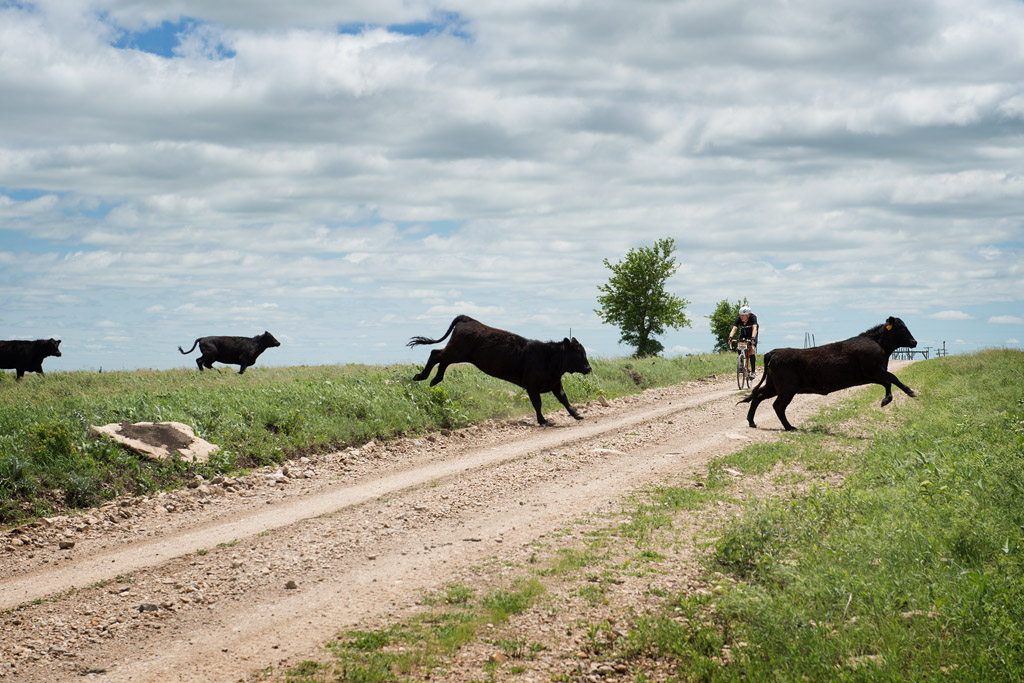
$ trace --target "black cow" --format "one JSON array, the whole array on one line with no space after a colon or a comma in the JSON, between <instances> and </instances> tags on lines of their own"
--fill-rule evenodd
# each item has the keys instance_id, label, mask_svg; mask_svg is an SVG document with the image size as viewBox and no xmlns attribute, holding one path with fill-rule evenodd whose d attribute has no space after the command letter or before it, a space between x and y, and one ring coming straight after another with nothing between
<instances>
[{"instance_id":1,"label":"black cow","mask_svg":"<svg viewBox=\"0 0 1024 683\"><path fill-rule=\"evenodd\" d=\"M897 347L916 347L917 342L900 318L889 317L884 324L872 328L853 338L807 349L781 348L770 351L764 355L765 372L749 396L739 402L751 402L747 415L749 427L755 427L754 416L760 402L777 395L773 407L786 431L795 429L787 420L785 410L796 393L826 394L855 386L874 383L882 385L886 391L881 407L892 401L891 384L895 385L913 398L917 394L887 369L888 358Z\"/></svg>"},{"instance_id":2,"label":"black cow","mask_svg":"<svg viewBox=\"0 0 1024 683\"><path fill-rule=\"evenodd\" d=\"M434 366L438 366L437 374L431 382L431 387L442 381L446 368L453 363L469 362L487 374L520 386L527 391L540 425L550 424L542 415L540 394L551 391L576 420L583 419L569 403L562 386L561 377L566 372L588 374L592 371L583 346L574 338L556 342L544 342L528 339L513 333L487 326L465 315L460 315L454 319L444 336L435 340L424 337L413 337L407 346L437 344L452 335L445 348L432 350L426 365L413 379L419 381L427 378Z\"/></svg>"},{"instance_id":3,"label":"black cow","mask_svg":"<svg viewBox=\"0 0 1024 683\"><path fill-rule=\"evenodd\" d=\"M179 345L179 351L183 354L191 353L198 345L202 354L196 361L200 372L207 368L212 368L214 362L240 365L239 374L243 374L246 368L253 365L260 354L268 348L280 346L280 342L266 331L261 335L253 337L217 336L204 337L196 339L192 347L186 352Z\"/></svg>"},{"instance_id":4,"label":"black cow","mask_svg":"<svg viewBox=\"0 0 1024 683\"><path fill-rule=\"evenodd\" d=\"M44 340L18 340L0 341L0 369L15 369L17 381L21 379L25 372L36 372L43 375L42 364L43 359L50 356L60 357L62 355L59 349L60 340L51 339Z\"/></svg>"}]
</instances>

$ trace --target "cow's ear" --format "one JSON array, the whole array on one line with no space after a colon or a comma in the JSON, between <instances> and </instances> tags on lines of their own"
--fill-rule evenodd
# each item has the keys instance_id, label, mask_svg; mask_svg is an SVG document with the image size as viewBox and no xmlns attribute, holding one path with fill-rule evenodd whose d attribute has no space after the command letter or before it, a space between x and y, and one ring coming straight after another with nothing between
<instances>
[{"instance_id":1,"label":"cow's ear","mask_svg":"<svg viewBox=\"0 0 1024 683\"><path fill-rule=\"evenodd\" d=\"M569 338L564 338L562 343L567 346L571 343L570 342Z\"/></svg>"}]
</instances>

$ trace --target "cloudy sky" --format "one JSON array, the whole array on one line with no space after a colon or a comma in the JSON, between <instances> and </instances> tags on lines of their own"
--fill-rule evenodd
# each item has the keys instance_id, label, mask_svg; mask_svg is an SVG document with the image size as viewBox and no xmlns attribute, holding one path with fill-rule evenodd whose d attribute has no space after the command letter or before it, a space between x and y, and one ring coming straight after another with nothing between
<instances>
[{"instance_id":1,"label":"cloudy sky","mask_svg":"<svg viewBox=\"0 0 1024 683\"><path fill-rule=\"evenodd\" d=\"M1020 347L1024 334L1024 6L1020 0L862 0L858 2L694 0L291 0L0 0L0 339L61 338L64 357L46 361L47 370L192 366L175 348L207 334L255 335L269 329L283 344L260 358L267 365L422 362L429 351L404 347L410 335L440 336L457 313L546 341L573 333L597 357L630 353L594 312L598 288L629 249L673 237L680 267L669 288L688 300L692 326L662 336L669 354L711 350L706 317L721 299L748 298L762 322L763 350L850 337L897 314L925 346L945 345L952 354L993 346Z\"/></svg>"}]
</instances>

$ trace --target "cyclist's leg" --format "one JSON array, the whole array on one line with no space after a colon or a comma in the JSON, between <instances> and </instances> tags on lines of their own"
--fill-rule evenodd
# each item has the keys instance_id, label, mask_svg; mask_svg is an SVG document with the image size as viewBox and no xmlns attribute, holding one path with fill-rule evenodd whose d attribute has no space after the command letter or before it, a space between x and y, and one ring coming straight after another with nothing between
<instances>
[{"instance_id":1,"label":"cyclist's leg","mask_svg":"<svg viewBox=\"0 0 1024 683\"><path fill-rule=\"evenodd\" d=\"M749 348L750 370L751 374L756 373L756 346L752 344Z\"/></svg>"}]
</instances>

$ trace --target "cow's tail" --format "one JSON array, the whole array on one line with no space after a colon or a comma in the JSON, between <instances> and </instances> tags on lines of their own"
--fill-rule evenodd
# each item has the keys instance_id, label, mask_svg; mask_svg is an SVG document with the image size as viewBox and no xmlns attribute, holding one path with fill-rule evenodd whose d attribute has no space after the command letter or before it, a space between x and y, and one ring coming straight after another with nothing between
<instances>
[{"instance_id":1,"label":"cow's tail","mask_svg":"<svg viewBox=\"0 0 1024 683\"><path fill-rule=\"evenodd\" d=\"M181 353L186 355L190 353L195 350L196 346L198 345L199 339L197 338L194 343L192 347L187 351L183 350L181 346L178 347Z\"/></svg>"},{"instance_id":2,"label":"cow's tail","mask_svg":"<svg viewBox=\"0 0 1024 683\"><path fill-rule=\"evenodd\" d=\"M456 325L462 322L472 321L472 319L464 315L459 315L453 320L446 333L440 338L436 340L421 336L412 337L406 346L412 347L418 345L430 345L438 343L446 339L451 333Z\"/></svg>"},{"instance_id":3,"label":"cow's tail","mask_svg":"<svg viewBox=\"0 0 1024 683\"><path fill-rule=\"evenodd\" d=\"M754 396L765 381L768 376L771 358L773 352L771 351L765 354L763 358L764 370L760 379L748 395L739 401L738 403L747 403L751 402Z\"/></svg>"}]
</instances>

